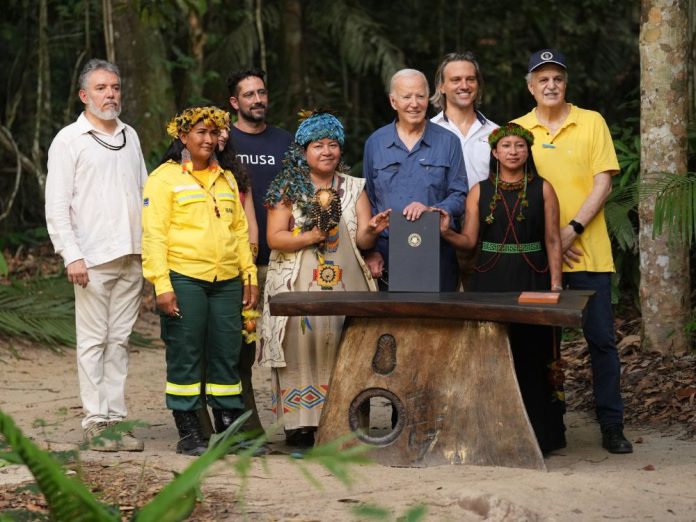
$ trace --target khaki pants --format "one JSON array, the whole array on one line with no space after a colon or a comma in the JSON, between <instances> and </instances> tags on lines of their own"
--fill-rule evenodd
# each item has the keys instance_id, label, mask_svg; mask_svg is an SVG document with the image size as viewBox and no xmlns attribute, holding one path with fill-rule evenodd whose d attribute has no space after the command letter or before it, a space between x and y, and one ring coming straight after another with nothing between
<instances>
[{"instance_id":1,"label":"khaki pants","mask_svg":"<svg viewBox=\"0 0 696 522\"><path fill-rule=\"evenodd\" d=\"M96 422L117 421L126 417L125 386L128 368L128 340L139 313L143 281L140 255L128 255L88 269L89 283L85 289L75 284L75 304L77 339L76 349L80 394L85 416L82 421L83 429Z\"/></svg>"}]
</instances>

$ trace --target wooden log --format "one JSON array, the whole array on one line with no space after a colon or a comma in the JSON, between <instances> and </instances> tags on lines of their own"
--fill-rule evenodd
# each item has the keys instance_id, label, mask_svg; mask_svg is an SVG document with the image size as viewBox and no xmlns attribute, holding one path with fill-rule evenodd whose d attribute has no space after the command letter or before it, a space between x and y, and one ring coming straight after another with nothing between
<instances>
[{"instance_id":1,"label":"wooden log","mask_svg":"<svg viewBox=\"0 0 696 522\"><path fill-rule=\"evenodd\" d=\"M324 443L360 430L365 414L364 403L372 397L382 397L391 401L398 414L396 426L389 432L375 436L364 432L348 444L363 443L374 447L370 456L383 465L419 467L447 464L465 464L515 467L545 470L545 465L519 393L505 324L446 319L370 318L347 318L317 436L318 443Z\"/></svg>"}]
</instances>

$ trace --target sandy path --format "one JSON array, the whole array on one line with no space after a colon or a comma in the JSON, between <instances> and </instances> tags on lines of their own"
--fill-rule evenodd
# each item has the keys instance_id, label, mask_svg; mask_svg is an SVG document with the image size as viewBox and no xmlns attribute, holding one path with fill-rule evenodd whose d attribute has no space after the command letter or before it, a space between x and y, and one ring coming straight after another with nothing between
<instances>
[{"instance_id":1,"label":"sandy path","mask_svg":"<svg viewBox=\"0 0 696 522\"><path fill-rule=\"evenodd\" d=\"M355 467L353 486L349 490L321 468L313 468L324 489L318 490L308 483L295 463L284 455L271 455L265 464L256 458L248 483L244 508L250 520L356 520L349 510L363 501L387 507L397 516L418 503L427 505L427 520L647 520L696 521L696 443L680 441L674 436L629 426L626 433L635 443L635 454L624 456L611 455L600 448L597 426L585 414L571 412L567 417L569 447L546 460L548 472L466 466L446 466L423 469L386 468L376 465ZM0 349L0 408L13 416L24 432L56 449L68 449L81 441L81 412L73 351L63 356L23 343L16 348L22 359ZM151 425L136 432L146 442L146 451L141 454L83 452L83 460L100 462L103 466L145 464L159 470L181 470L190 460L174 453L176 434L170 415L163 405L164 354L161 348L135 349L131 355L128 400L131 419L141 419ZM222 464L208 478L206 487L233 498L241 481ZM265 368L255 372L255 384L265 426L270 425L270 374ZM0 469L0 488L26 480L26 473L13 467ZM276 449L287 451L278 435L271 438ZM47 426L34 426L36 419L43 419ZM154 317L145 316L146 322L152 324ZM229 520L239 516L230 512Z\"/></svg>"}]
</instances>

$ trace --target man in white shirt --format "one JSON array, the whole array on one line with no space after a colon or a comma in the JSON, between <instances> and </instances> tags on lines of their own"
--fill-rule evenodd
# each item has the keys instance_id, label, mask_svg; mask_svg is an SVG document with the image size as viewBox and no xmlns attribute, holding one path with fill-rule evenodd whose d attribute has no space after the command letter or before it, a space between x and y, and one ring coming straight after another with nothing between
<instances>
[{"instance_id":1,"label":"man in white shirt","mask_svg":"<svg viewBox=\"0 0 696 522\"><path fill-rule=\"evenodd\" d=\"M487 119L477 108L482 99L484 83L478 62L473 54L469 52L462 53L454 52L446 55L437 70L434 83L435 91L430 100L435 107L442 110L431 121L451 131L460 139L466 168L469 189L489 176L490 148L488 141L488 135L499 126Z\"/></svg>"},{"instance_id":2,"label":"man in white shirt","mask_svg":"<svg viewBox=\"0 0 696 522\"><path fill-rule=\"evenodd\" d=\"M124 429L119 440L99 436L126 417L125 389L128 361L128 340L139 311L142 291L141 242L141 212L142 190L148 175L135 129L118 120L121 109L121 83L118 68L109 62L93 59L86 64L81 73L79 96L86 109L74 123L62 129L53 140L48 155L48 173L46 185L46 215L48 231L56 251L64 258L68 280L75 285L78 372L81 398L85 414L82 423L85 440L91 449L99 451L142 451L143 443Z\"/></svg>"}]
</instances>

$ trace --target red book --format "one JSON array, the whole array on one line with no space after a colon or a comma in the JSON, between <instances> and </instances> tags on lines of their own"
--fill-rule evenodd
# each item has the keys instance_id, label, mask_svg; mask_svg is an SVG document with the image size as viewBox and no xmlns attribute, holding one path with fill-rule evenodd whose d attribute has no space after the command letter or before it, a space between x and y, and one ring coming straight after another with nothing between
<instances>
[{"instance_id":1,"label":"red book","mask_svg":"<svg viewBox=\"0 0 696 522\"><path fill-rule=\"evenodd\" d=\"M518 304L540 303L543 304L558 304L560 297L560 292L536 292L528 291L521 293L518 299Z\"/></svg>"}]
</instances>

